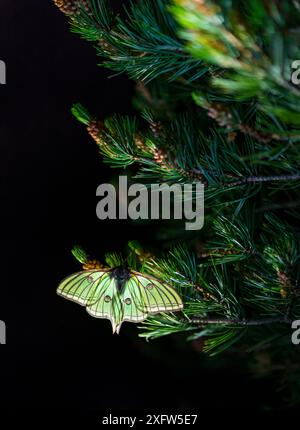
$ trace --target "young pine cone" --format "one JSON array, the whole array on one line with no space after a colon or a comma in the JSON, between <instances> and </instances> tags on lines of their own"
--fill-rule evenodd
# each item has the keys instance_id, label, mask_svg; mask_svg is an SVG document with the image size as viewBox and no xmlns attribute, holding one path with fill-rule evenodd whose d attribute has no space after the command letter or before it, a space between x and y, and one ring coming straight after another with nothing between
<instances>
[{"instance_id":1,"label":"young pine cone","mask_svg":"<svg viewBox=\"0 0 300 430\"><path fill-rule=\"evenodd\" d=\"M69 16L73 16L74 15L79 14L81 5L88 12L90 12L89 6L87 0L53 0L56 6L65 14Z\"/></svg>"},{"instance_id":2,"label":"young pine cone","mask_svg":"<svg viewBox=\"0 0 300 430\"><path fill-rule=\"evenodd\" d=\"M104 127L104 125L101 121L93 120L92 120L87 127L87 130L88 132L98 145L103 144L101 135Z\"/></svg>"}]
</instances>

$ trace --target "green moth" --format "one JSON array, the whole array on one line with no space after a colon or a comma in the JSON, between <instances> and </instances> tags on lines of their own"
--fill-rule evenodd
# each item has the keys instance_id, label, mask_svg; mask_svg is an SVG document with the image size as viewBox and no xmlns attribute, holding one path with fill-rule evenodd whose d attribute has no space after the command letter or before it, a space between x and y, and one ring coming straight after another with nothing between
<instances>
[{"instance_id":1,"label":"green moth","mask_svg":"<svg viewBox=\"0 0 300 430\"><path fill-rule=\"evenodd\" d=\"M169 285L153 277L130 270L121 266L113 269L99 269L85 270L74 274L68 277L61 282L57 290L58 294L68 299L85 306L88 313L97 318L105 318L111 321L113 333L119 333L121 325L124 321L135 322L140 322L146 319L149 315L162 312L172 312L181 310L183 306L182 300L176 291Z\"/></svg>"}]
</instances>

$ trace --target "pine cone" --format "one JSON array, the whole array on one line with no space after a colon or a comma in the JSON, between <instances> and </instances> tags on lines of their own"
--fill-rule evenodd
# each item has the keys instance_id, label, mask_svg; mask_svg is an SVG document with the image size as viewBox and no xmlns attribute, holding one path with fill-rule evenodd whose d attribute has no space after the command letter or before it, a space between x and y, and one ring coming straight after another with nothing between
<instances>
[{"instance_id":1,"label":"pine cone","mask_svg":"<svg viewBox=\"0 0 300 430\"><path fill-rule=\"evenodd\" d=\"M162 137L163 131L163 127L161 123L160 122L156 122L152 121L149 126L155 138L158 139L160 137Z\"/></svg>"},{"instance_id":2,"label":"pine cone","mask_svg":"<svg viewBox=\"0 0 300 430\"><path fill-rule=\"evenodd\" d=\"M161 150L160 149L156 149L154 153L154 159L157 163L161 164L165 164L166 157L165 153Z\"/></svg>"},{"instance_id":3,"label":"pine cone","mask_svg":"<svg viewBox=\"0 0 300 430\"><path fill-rule=\"evenodd\" d=\"M87 262L83 264L83 269L86 270L99 270L104 268L103 264L102 264L97 260L90 260L92 261L87 261Z\"/></svg>"},{"instance_id":4,"label":"pine cone","mask_svg":"<svg viewBox=\"0 0 300 430\"><path fill-rule=\"evenodd\" d=\"M88 1L86 0L53 0L56 6L65 14L69 16L71 16L79 14L80 12L81 7L83 7L89 14L91 13L89 7Z\"/></svg>"},{"instance_id":5,"label":"pine cone","mask_svg":"<svg viewBox=\"0 0 300 430\"><path fill-rule=\"evenodd\" d=\"M104 143L103 139L102 138L102 132L104 128L104 125L102 121L99 121L95 119L91 121L87 127L87 130L88 132L98 145L103 145Z\"/></svg>"},{"instance_id":6,"label":"pine cone","mask_svg":"<svg viewBox=\"0 0 300 430\"><path fill-rule=\"evenodd\" d=\"M75 12L76 14L76 7L73 1L71 0L53 0L55 4L61 11L67 15L73 15Z\"/></svg>"},{"instance_id":7,"label":"pine cone","mask_svg":"<svg viewBox=\"0 0 300 430\"><path fill-rule=\"evenodd\" d=\"M147 151L149 150L145 144L144 140L141 136L137 135L135 138L135 144L137 148L141 150L146 152Z\"/></svg>"},{"instance_id":8,"label":"pine cone","mask_svg":"<svg viewBox=\"0 0 300 430\"><path fill-rule=\"evenodd\" d=\"M293 288L292 283L288 274L283 271L278 271L277 274L279 280L280 286L280 294L282 298L286 298L292 291L293 293Z\"/></svg>"}]
</instances>

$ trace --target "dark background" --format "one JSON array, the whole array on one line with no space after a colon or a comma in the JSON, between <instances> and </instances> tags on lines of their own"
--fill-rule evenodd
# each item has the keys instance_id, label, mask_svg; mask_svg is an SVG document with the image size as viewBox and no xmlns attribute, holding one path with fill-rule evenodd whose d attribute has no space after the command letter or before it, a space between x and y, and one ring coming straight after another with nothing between
<instances>
[{"instance_id":1,"label":"dark background","mask_svg":"<svg viewBox=\"0 0 300 430\"><path fill-rule=\"evenodd\" d=\"M98 250L97 257L109 250L121 251L128 239L141 238L142 229L117 222L113 224L100 222L95 215L95 188L110 177L110 169L102 164L96 148L83 126L71 116L70 107L78 100L101 119L115 112L132 113L131 99L134 87L125 77L108 78L111 73L96 66L99 59L91 46L69 31L66 18L49 0L0 0L0 58L7 63L7 85L0 85L1 199L1 273L0 318L7 323L7 345L0 347L1 407L8 410L32 411L45 409L56 412L63 411L67 414L96 414L114 409L167 410L236 408L257 409L273 394L273 384L251 379L247 371L243 359L236 361L231 353L208 360L199 353L196 344L186 343L181 338L173 337L147 343L137 337L136 325L124 324L120 336L112 336L109 322L92 318L81 307L60 298L54 293L61 278L80 269L69 251L77 242L89 251Z\"/></svg>"}]
</instances>

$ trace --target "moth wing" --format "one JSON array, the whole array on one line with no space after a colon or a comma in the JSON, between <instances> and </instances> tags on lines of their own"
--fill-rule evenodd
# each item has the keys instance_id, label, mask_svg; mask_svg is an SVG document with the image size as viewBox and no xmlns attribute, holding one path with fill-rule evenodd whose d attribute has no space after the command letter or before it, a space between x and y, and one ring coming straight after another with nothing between
<instances>
[{"instance_id":1,"label":"moth wing","mask_svg":"<svg viewBox=\"0 0 300 430\"><path fill-rule=\"evenodd\" d=\"M97 318L105 318L110 320L112 325L113 333L119 333L120 328L123 321L123 308L119 292L117 286L116 279L108 277L102 282L102 286L99 290L98 293L94 295L93 301L88 305L86 309L89 314Z\"/></svg>"},{"instance_id":2,"label":"moth wing","mask_svg":"<svg viewBox=\"0 0 300 430\"><path fill-rule=\"evenodd\" d=\"M62 281L59 285L57 289L57 294L68 299L78 303L83 306L86 306L93 301L93 298L101 286L109 276L108 271L90 270L78 272L69 276Z\"/></svg>"},{"instance_id":3,"label":"moth wing","mask_svg":"<svg viewBox=\"0 0 300 430\"><path fill-rule=\"evenodd\" d=\"M140 299L138 305L141 311L147 313L151 314L160 312L173 311L180 311L183 307L183 303L181 298L177 292L169 285L154 278L143 275L142 274L134 273L132 275L131 282L135 291L138 290L140 291Z\"/></svg>"},{"instance_id":4,"label":"moth wing","mask_svg":"<svg viewBox=\"0 0 300 430\"><path fill-rule=\"evenodd\" d=\"M138 322L142 321L146 319L149 314L143 310L140 305L141 301L143 300L141 292L139 288L137 288L131 277L126 283L123 290L121 298L123 306L124 311L123 321Z\"/></svg>"}]
</instances>

